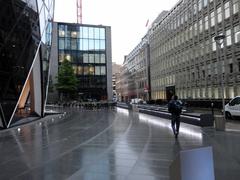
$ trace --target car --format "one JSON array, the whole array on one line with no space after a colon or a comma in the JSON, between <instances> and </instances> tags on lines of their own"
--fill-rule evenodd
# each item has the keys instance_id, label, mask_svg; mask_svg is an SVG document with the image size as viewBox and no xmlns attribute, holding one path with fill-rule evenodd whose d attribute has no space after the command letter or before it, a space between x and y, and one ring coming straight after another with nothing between
<instances>
[{"instance_id":1,"label":"car","mask_svg":"<svg viewBox=\"0 0 240 180\"><path fill-rule=\"evenodd\" d=\"M233 98L230 102L225 105L225 115L227 119L233 119L233 117L238 117L239 119L240 115L240 96L237 96Z\"/></svg>"}]
</instances>

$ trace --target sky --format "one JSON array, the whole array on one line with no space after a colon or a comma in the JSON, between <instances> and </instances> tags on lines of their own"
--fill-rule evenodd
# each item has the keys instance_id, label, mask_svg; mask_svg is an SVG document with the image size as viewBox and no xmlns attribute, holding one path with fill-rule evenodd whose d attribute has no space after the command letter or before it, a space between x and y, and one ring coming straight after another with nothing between
<instances>
[{"instance_id":1,"label":"sky","mask_svg":"<svg viewBox=\"0 0 240 180\"><path fill-rule=\"evenodd\" d=\"M170 10L179 0L115 0L82 0L82 23L87 24L111 26L112 36L112 61L118 64L122 64L124 60L124 55L128 55L138 44L141 40L143 36L147 33L148 27L146 27L146 24L149 19L149 25L157 18L158 14L165 10ZM55 0L55 15L54 20L58 22L63 22L76 23L77 19L76 0Z\"/></svg>"}]
</instances>

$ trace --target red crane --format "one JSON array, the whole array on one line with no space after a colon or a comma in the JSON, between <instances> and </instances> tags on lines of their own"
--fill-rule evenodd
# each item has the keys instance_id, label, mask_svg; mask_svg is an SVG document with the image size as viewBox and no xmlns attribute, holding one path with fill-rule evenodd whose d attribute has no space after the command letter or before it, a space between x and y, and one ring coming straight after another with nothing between
<instances>
[{"instance_id":1,"label":"red crane","mask_svg":"<svg viewBox=\"0 0 240 180\"><path fill-rule=\"evenodd\" d=\"M77 11L77 23L83 24L82 23L82 0L78 0L76 1Z\"/></svg>"}]
</instances>

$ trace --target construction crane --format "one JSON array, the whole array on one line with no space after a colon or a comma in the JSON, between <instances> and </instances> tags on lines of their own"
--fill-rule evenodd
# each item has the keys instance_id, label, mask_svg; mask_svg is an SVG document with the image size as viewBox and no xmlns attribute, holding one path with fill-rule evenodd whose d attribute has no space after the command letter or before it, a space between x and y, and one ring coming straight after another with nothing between
<instances>
[{"instance_id":1,"label":"construction crane","mask_svg":"<svg viewBox=\"0 0 240 180\"><path fill-rule=\"evenodd\" d=\"M76 0L77 12L77 23L83 24L82 23L82 0Z\"/></svg>"}]
</instances>

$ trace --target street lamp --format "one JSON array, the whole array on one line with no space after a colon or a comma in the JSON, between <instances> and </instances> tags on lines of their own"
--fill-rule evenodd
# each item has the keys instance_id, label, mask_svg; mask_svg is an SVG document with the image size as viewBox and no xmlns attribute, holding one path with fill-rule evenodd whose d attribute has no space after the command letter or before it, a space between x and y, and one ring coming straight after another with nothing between
<instances>
[{"instance_id":1,"label":"street lamp","mask_svg":"<svg viewBox=\"0 0 240 180\"><path fill-rule=\"evenodd\" d=\"M214 39L217 45L218 54L218 58L219 68L221 69L220 73L221 71L221 91L222 99L223 115L223 123L222 121L224 128L225 126L225 106L224 91L224 83L223 72L223 68L221 66L221 47L224 41L225 37L225 35L218 35L214 37Z\"/></svg>"}]
</instances>

